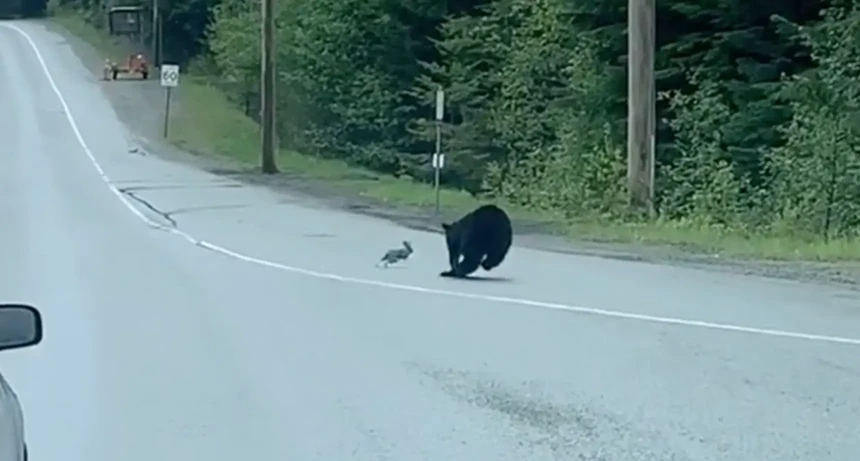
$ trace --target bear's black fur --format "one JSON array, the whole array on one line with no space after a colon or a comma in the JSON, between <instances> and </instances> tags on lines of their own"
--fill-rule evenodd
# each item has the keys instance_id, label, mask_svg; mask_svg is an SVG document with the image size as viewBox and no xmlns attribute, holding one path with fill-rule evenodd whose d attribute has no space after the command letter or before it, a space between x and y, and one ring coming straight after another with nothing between
<instances>
[{"instance_id":1,"label":"bear's black fur","mask_svg":"<svg viewBox=\"0 0 860 461\"><path fill-rule=\"evenodd\" d=\"M479 207L455 222L441 224L445 232L451 270L440 273L440 276L464 278L473 273L480 267L487 271L499 266L504 260L512 244L513 235L511 222L507 214L500 208L495 205L489 204Z\"/></svg>"}]
</instances>

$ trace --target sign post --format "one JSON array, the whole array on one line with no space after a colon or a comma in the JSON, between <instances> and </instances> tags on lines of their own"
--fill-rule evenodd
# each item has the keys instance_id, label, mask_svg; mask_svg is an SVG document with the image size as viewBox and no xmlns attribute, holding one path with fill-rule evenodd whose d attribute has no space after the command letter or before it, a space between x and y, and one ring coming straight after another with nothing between
<instances>
[{"instance_id":1,"label":"sign post","mask_svg":"<svg viewBox=\"0 0 860 461\"><path fill-rule=\"evenodd\" d=\"M444 116L444 91L440 85L436 92L436 112L435 116L436 130L436 149L432 159L432 165L434 169L435 208L435 212L438 217L440 211L440 179L441 171L444 166L444 155L441 151L441 127Z\"/></svg>"},{"instance_id":2,"label":"sign post","mask_svg":"<svg viewBox=\"0 0 860 461\"><path fill-rule=\"evenodd\" d=\"M163 138L167 138L168 136L172 89L178 86L179 80L179 66L174 64L162 64L160 73L161 81L161 86L166 89L166 94L164 118Z\"/></svg>"}]
</instances>

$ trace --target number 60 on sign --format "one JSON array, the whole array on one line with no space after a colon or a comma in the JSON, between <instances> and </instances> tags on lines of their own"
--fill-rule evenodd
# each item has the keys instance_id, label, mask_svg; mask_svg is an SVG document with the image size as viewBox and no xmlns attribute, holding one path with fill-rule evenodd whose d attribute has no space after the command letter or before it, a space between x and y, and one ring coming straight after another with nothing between
<instances>
[{"instance_id":1,"label":"number 60 on sign","mask_svg":"<svg viewBox=\"0 0 860 461\"><path fill-rule=\"evenodd\" d=\"M179 82L179 66L174 64L163 64L161 67L160 77L161 79L161 86L166 87L177 87Z\"/></svg>"}]
</instances>

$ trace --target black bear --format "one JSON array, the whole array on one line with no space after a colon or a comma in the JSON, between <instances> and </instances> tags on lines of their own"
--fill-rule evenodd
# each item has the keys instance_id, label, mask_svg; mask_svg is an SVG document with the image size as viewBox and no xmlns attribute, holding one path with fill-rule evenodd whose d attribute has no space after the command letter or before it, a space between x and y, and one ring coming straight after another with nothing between
<instances>
[{"instance_id":1,"label":"black bear","mask_svg":"<svg viewBox=\"0 0 860 461\"><path fill-rule=\"evenodd\" d=\"M512 226L508 215L496 205L488 204L479 207L455 222L442 224L446 236L446 240L449 256L450 270L441 273L440 276L464 278L476 271L479 266L488 271L500 265L505 258L512 244Z\"/></svg>"}]
</instances>

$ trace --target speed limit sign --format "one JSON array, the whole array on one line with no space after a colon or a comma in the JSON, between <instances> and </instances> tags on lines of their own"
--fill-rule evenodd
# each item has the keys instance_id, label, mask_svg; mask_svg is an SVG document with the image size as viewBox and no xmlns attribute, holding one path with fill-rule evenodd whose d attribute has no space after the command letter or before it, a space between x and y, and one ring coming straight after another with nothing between
<instances>
[{"instance_id":1,"label":"speed limit sign","mask_svg":"<svg viewBox=\"0 0 860 461\"><path fill-rule=\"evenodd\" d=\"M160 74L161 86L165 88L165 100L164 123L164 128L163 133L164 139L168 137L170 114L170 110L172 89L178 86L179 80L179 66L174 64L163 64L161 67Z\"/></svg>"},{"instance_id":2,"label":"speed limit sign","mask_svg":"<svg viewBox=\"0 0 860 461\"><path fill-rule=\"evenodd\" d=\"M171 64L163 64L161 67L161 71L160 75L161 81L161 86L166 87L177 87L179 82L179 66Z\"/></svg>"}]
</instances>

